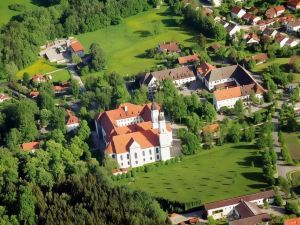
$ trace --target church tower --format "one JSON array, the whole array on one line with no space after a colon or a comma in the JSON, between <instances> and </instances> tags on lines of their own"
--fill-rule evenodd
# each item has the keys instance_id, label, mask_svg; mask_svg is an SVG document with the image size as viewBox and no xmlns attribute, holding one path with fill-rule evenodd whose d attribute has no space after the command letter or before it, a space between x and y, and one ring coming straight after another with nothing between
<instances>
[{"instance_id":1,"label":"church tower","mask_svg":"<svg viewBox=\"0 0 300 225\"><path fill-rule=\"evenodd\" d=\"M168 160L171 158L170 155L170 148L172 144L172 132L168 131L166 125L165 117L164 116L164 112L161 112L160 111L158 121L159 119L159 136L160 150L161 160L163 161Z\"/></svg>"},{"instance_id":2,"label":"church tower","mask_svg":"<svg viewBox=\"0 0 300 225\"><path fill-rule=\"evenodd\" d=\"M152 127L154 129L158 129L159 125L158 122L159 112L157 103L153 102L151 106L151 111Z\"/></svg>"}]
</instances>

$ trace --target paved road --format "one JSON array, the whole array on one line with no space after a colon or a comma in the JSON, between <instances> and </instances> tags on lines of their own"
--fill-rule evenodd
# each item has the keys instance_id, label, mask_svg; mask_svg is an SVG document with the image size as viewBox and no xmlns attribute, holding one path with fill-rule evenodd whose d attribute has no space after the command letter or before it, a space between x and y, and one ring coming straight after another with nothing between
<instances>
[{"instance_id":1,"label":"paved road","mask_svg":"<svg viewBox=\"0 0 300 225\"><path fill-rule=\"evenodd\" d=\"M278 107L276 110L272 119L272 121L274 125L274 130L272 134L273 139L274 143L274 149L278 156L277 165L276 164L277 170L277 175L280 176L287 178L288 178L287 175L291 172L296 170L300 170L300 166L291 166L286 164L284 160L283 162L281 155L281 151L279 141L279 135L278 135L280 130L279 123L279 110L281 107L284 101L280 100L282 101L278 101Z\"/></svg>"},{"instance_id":2,"label":"paved road","mask_svg":"<svg viewBox=\"0 0 300 225\"><path fill-rule=\"evenodd\" d=\"M73 79L77 80L80 86L81 91L83 92L85 91L85 87L84 84L81 79L79 75L75 70L75 66L72 64L68 64L68 69L70 72L73 78Z\"/></svg>"}]
</instances>

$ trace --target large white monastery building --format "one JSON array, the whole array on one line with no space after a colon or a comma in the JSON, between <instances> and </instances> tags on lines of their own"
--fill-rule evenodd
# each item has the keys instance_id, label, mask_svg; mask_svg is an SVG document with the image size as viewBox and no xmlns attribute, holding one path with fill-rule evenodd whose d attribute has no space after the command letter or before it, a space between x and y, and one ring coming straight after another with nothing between
<instances>
[{"instance_id":1,"label":"large white monastery building","mask_svg":"<svg viewBox=\"0 0 300 225\"><path fill-rule=\"evenodd\" d=\"M142 166L146 164L158 161L165 161L171 159L170 150L173 141L172 136L172 130L170 125L165 120L164 114L157 103L140 105L136 105L129 103L125 103L120 105L117 109L103 112L99 114L95 122L97 134L102 138L106 145L106 149L105 152L118 161L120 168L125 168Z\"/></svg>"}]
</instances>

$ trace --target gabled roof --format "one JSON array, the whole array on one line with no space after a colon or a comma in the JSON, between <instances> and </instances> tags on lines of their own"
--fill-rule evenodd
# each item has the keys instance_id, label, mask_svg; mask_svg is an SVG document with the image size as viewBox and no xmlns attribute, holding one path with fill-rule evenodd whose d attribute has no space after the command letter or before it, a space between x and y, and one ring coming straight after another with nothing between
<instances>
[{"instance_id":1,"label":"gabled roof","mask_svg":"<svg viewBox=\"0 0 300 225\"><path fill-rule=\"evenodd\" d=\"M37 91L31 91L29 94L29 96L33 98L37 97L40 93Z\"/></svg>"},{"instance_id":2,"label":"gabled roof","mask_svg":"<svg viewBox=\"0 0 300 225\"><path fill-rule=\"evenodd\" d=\"M300 225L300 217L296 218L288 219L284 221L284 225Z\"/></svg>"},{"instance_id":3,"label":"gabled roof","mask_svg":"<svg viewBox=\"0 0 300 225\"><path fill-rule=\"evenodd\" d=\"M257 54L253 56L252 55L252 59L256 61L257 62L264 61L268 60L268 55L265 53L259 53Z\"/></svg>"},{"instance_id":4,"label":"gabled roof","mask_svg":"<svg viewBox=\"0 0 300 225\"><path fill-rule=\"evenodd\" d=\"M25 151L30 151L38 149L39 147L40 142L29 142L27 143L23 143L21 146L22 150Z\"/></svg>"},{"instance_id":5,"label":"gabled roof","mask_svg":"<svg viewBox=\"0 0 300 225\"><path fill-rule=\"evenodd\" d=\"M217 68L212 65L206 62L203 63L201 63L197 68L197 72L202 76L206 76L208 73L214 69L215 69Z\"/></svg>"},{"instance_id":6,"label":"gabled roof","mask_svg":"<svg viewBox=\"0 0 300 225\"><path fill-rule=\"evenodd\" d=\"M276 6L273 8L277 11L275 12L284 11L285 11L285 7L282 5L278 5L280 6Z\"/></svg>"},{"instance_id":7,"label":"gabled roof","mask_svg":"<svg viewBox=\"0 0 300 225\"><path fill-rule=\"evenodd\" d=\"M210 210L214 209L228 206L238 204L241 200L248 201L252 201L260 199L272 198L275 196L275 192L272 190L267 190L269 191L265 191L247 195L236 197L224 200L214 202L205 204L204 205L205 210Z\"/></svg>"},{"instance_id":8,"label":"gabled roof","mask_svg":"<svg viewBox=\"0 0 300 225\"><path fill-rule=\"evenodd\" d=\"M288 0L287 5L288 5L295 8L300 5L300 0Z\"/></svg>"},{"instance_id":9,"label":"gabled roof","mask_svg":"<svg viewBox=\"0 0 300 225\"><path fill-rule=\"evenodd\" d=\"M172 79L173 80L178 80L193 77L195 76L194 66L183 66L178 68L168 69L159 71L149 72L151 73L146 73L141 82L142 83L148 85L150 81L151 81L153 77L158 81L162 81L168 78Z\"/></svg>"},{"instance_id":10,"label":"gabled roof","mask_svg":"<svg viewBox=\"0 0 300 225\"><path fill-rule=\"evenodd\" d=\"M297 20L293 21L288 22L288 24L287 25L291 27L299 27L300 25L300 20Z\"/></svg>"},{"instance_id":11,"label":"gabled roof","mask_svg":"<svg viewBox=\"0 0 300 225\"><path fill-rule=\"evenodd\" d=\"M171 43L167 43L159 44L159 48L164 51L173 52L179 52L181 51L177 43L175 42L169 42Z\"/></svg>"},{"instance_id":12,"label":"gabled roof","mask_svg":"<svg viewBox=\"0 0 300 225\"><path fill-rule=\"evenodd\" d=\"M76 40L77 41L72 42L70 46L73 51L76 52L84 51L84 48L80 42Z\"/></svg>"},{"instance_id":13,"label":"gabled roof","mask_svg":"<svg viewBox=\"0 0 300 225\"><path fill-rule=\"evenodd\" d=\"M231 9L231 13L237 14L243 9L237 6L235 6Z\"/></svg>"},{"instance_id":14,"label":"gabled roof","mask_svg":"<svg viewBox=\"0 0 300 225\"><path fill-rule=\"evenodd\" d=\"M181 65L189 63L199 62L200 60L199 56L197 54L193 54L195 55L192 55L180 57L178 59L179 64Z\"/></svg>"},{"instance_id":15,"label":"gabled roof","mask_svg":"<svg viewBox=\"0 0 300 225\"><path fill-rule=\"evenodd\" d=\"M238 98L242 96L242 94L240 86L236 87L226 89L218 90L217 90L213 92L215 99L218 101L226 100L227 99Z\"/></svg>"},{"instance_id":16,"label":"gabled roof","mask_svg":"<svg viewBox=\"0 0 300 225\"><path fill-rule=\"evenodd\" d=\"M249 217L236 220L230 222L231 225L255 225L263 223L261 222L266 222L271 220L271 218L267 213L263 213L261 214Z\"/></svg>"},{"instance_id":17,"label":"gabled roof","mask_svg":"<svg viewBox=\"0 0 300 225\"><path fill-rule=\"evenodd\" d=\"M80 119L77 117L75 115L72 111L68 110L66 110L67 112L67 120L66 125L71 125L80 123Z\"/></svg>"}]
</instances>

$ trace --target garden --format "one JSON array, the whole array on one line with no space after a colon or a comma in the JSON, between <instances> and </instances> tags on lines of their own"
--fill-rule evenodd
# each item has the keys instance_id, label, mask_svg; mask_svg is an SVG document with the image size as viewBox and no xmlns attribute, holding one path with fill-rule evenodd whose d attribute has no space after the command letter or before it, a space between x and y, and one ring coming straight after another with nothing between
<instances>
[{"instance_id":1,"label":"garden","mask_svg":"<svg viewBox=\"0 0 300 225\"><path fill-rule=\"evenodd\" d=\"M284 136L288 149L293 160L300 160L300 142L299 138L300 136L300 132L293 132L289 133L284 133Z\"/></svg>"},{"instance_id":2,"label":"garden","mask_svg":"<svg viewBox=\"0 0 300 225\"><path fill-rule=\"evenodd\" d=\"M156 197L167 199L171 201L177 201L185 203L190 202L197 202L206 203L219 200L252 193L257 192L267 187L267 185L262 173L261 154L253 144L245 143L229 144L209 150L202 151L192 156L187 156L178 162L168 163L168 165L162 165L157 168L153 166L140 172L135 172L134 177L121 179L117 181L120 184L129 186L130 188L145 191Z\"/></svg>"}]
</instances>

